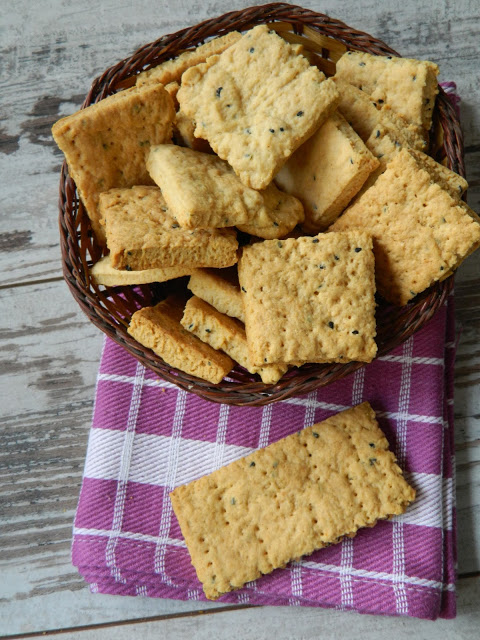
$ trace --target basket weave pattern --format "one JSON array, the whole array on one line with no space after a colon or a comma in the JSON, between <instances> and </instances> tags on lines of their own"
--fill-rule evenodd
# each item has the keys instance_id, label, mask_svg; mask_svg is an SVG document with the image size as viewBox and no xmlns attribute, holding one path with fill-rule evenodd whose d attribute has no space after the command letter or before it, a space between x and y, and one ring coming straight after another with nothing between
<instances>
[{"instance_id":1,"label":"basket weave pattern","mask_svg":"<svg viewBox=\"0 0 480 640\"><path fill-rule=\"evenodd\" d=\"M90 280L88 268L102 256L102 248L97 245L91 231L90 224L65 161L60 175L59 219L63 272L66 281L74 297L91 322L161 377L208 400L235 405L263 405L295 395L300 395L344 377L364 365L360 363L309 365L291 371L275 385L266 385L240 367L236 367L229 376L229 380L215 385L174 369L165 363L149 349L145 348L128 335L127 328L130 316L140 307L153 304L164 296L169 283L110 288L99 287ZM379 55L400 55L384 43L325 15L287 4L276 3L229 13L161 38L140 48L131 56L108 69L94 81L83 105L85 107L133 84L137 73L160 63L200 44L210 37L223 35L233 30L244 31L258 24L268 24L290 42L302 43L309 60L328 75L334 73L336 60L348 49L359 50ZM452 289L453 281L452 276L427 290L406 307L391 307L380 301L377 310L377 333L378 357L388 353L425 325L441 306ZM431 150L438 161L447 158L448 167L465 177L462 134L455 110L441 89L435 107Z\"/></svg>"}]
</instances>

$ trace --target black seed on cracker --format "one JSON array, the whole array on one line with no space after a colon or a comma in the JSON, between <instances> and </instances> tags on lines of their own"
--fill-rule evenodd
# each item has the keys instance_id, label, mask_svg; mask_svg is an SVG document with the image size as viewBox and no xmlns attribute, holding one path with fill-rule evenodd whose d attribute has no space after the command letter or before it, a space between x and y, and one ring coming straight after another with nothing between
<instances>
[{"instance_id":1,"label":"black seed on cracker","mask_svg":"<svg viewBox=\"0 0 480 640\"><path fill-rule=\"evenodd\" d=\"M352 334L356 335L360 333L359 332L358 330L354 330L353 329Z\"/></svg>"},{"instance_id":2,"label":"black seed on cracker","mask_svg":"<svg viewBox=\"0 0 480 640\"><path fill-rule=\"evenodd\" d=\"M332 330L334 327L334 323L331 321L329 321L328 325Z\"/></svg>"},{"instance_id":3,"label":"black seed on cracker","mask_svg":"<svg viewBox=\"0 0 480 640\"><path fill-rule=\"evenodd\" d=\"M251 52L249 53L253 53L255 49L253 48L255 47L251 47L249 51Z\"/></svg>"},{"instance_id":4,"label":"black seed on cracker","mask_svg":"<svg viewBox=\"0 0 480 640\"><path fill-rule=\"evenodd\" d=\"M376 132L376 136L375 136L376 138L380 137L380 130L377 130Z\"/></svg>"},{"instance_id":5,"label":"black seed on cracker","mask_svg":"<svg viewBox=\"0 0 480 640\"><path fill-rule=\"evenodd\" d=\"M125 268L127 271L132 271L132 268L128 265L126 265Z\"/></svg>"},{"instance_id":6,"label":"black seed on cracker","mask_svg":"<svg viewBox=\"0 0 480 640\"><path fill-rule=\"evenodd\" d=\"M246 293L246 290L242 285L241 290Z\"/></svg>"},{"instance_id":7,"label":"black seed on cracker","mask_svg":"<svg viewBox=\"0 0 480 640\"><path fill-rule=\"evenodd\" d=\"M249 466L251 467L255 467L255 463L256 462L252 461Z\"/></svg>"},{"instance_id":8,"label":"black seed on cracker","mask_svg":"<svg viewBox=\"0 0 480 640\"><path fill-rule=\"evenodd\" d=\"M375 458L370 458L369 460L370 466L373 466L377 461L377 459Z\"/></svg>"},{"instance_id":9,"label":"black seed on cracker","mask_svg":"<svg viewBox=\"0 0 480 640\"><path fill-rule=\"evenodd\" d=\"M219 87L218 89L217 87L216 93L216 97L220 97L220 95L223 89L223 87Z\"/></svg>"},{"instance_id":10,"label":"black seed on cracker","mask_svg":"<svg viewBox=\"0 0 480 640\"><path fill-rule=\"evenodd\" d=\"M362 251L362 248L360 247L356 247L355 250L356 253L358 253Z\"/></svg>"},{"instance_id":11,"label":"black seed on cracker","mask_svg":"<svg viewBox=\"0 0 480 640\"><path fill-rule=\"evenodd\" d=\"M319 241L319 239L318 238L314 238L312 241L312 243L318 243Z\"/></svg>"},{"instance_id":12,"label":"black seed on cracker","mask_svg":"<svg viewBox=\"0 0 480 640\"><path fill-rule=\"evenodd\" d=\"M373 443L369 443L369 445L371 448L375 448L375 443L371 442Z\"/></svg>"},{"instance_id":13,"label":"black seed on cracker","mask_svg":"<svg viewBox=\"0 0 480 640\"><path fill-rule=\"evenodd\" d=\"M304 112L302 111L298 111L296 115L298 116L296 117L300 117L304 115Z\"/></svg>"},{"instance_id":14,"label":"black seed on cracker","mask_svg":"<svg viewBox=\"0 0 480 640\"><path fill-rule=\"evenodd\" d=\"M316 432L312 431L312 434L314 438L319 438L319 434Z\"/></svg>"}]
</instances>

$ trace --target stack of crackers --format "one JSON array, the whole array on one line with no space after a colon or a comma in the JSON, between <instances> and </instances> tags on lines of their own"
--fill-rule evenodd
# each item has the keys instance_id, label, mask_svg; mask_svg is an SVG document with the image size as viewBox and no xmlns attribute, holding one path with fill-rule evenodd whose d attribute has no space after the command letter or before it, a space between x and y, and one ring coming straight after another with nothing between
<instances>
[{"instance_id":1,"label":"stack of crackers","mask_svg":"<svg viewBox=\"0 0 480 640\"><path fill-rule=\"evenodd\" d=\"M438 67L431 62L347 52L338 62L335 76L329 79L302 55L302 46L289 44L262 24L243 34L231 32L137 75L137 84L58 122L53 129L54 138L64 153L98 241L108 254L91 268L91 276L99 285L114 286L161 282L190 275L188 289L179 281L178 292L157 305L137 311L130 321L129 334L173 367L217 385L237 363L269 384L275 384L290 368L307 363L370 361L376 356L375 291L392 304L403 305L437 281L447 277L480 243L480 219L461 199L468 183L426 154L436 95Z\"/></svg>"}]
</instances>

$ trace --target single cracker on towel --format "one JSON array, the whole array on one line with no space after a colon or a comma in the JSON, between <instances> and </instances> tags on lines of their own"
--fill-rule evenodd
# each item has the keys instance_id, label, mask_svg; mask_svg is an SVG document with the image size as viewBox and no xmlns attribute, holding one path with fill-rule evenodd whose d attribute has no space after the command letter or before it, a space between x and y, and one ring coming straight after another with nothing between
<instances>
[{"instance_id":1,"label":"single cracker on towel","mask_svg":"<svg viewBox=\"0 0 480 640\"><path fill-rule=\"evenodd\" d=\"M181 227L170 211L158 187L135 186L130 189L114 189L100 195L100 209L105 222L107 244L110 250L111 264L115 269L138 270L169 267L188 269L203 267L227 267L236 263L238 243L234 229L200 229L188 230Z\"/></svg>"},{"instance_id":2,"label":"single cracker on towel","mask_svg":"<svg viewBox=\"0 0 480 640\"><path fill-rule=\"evenodd\" d=\"M333 79L336 84L340 98L337 109L358 134L365 143L380 126L396 140L402 144L423 151L427 149L427 143L424 130L417 126L413 125L397 114L388 106L381 107L366 93L355 86L334 76Z\"/></svg>"},{"instance_id":3,"label":"single cracker on towel","mask_svg":"<svg viewBox=\"0 0 480 640\"><path fill-rule=\"evenodd\" d=\"M187 301L181 323L183 327L214 348L222 351L251 373L260 375L263 383L268 384L275 384L285 374L288 369L287 365L266 365L262 367L256 367L252 365L249 358L246 335L244 326L241 322L222 313L200 298L194 296Z\"/></svg>"},{"instance_id":4,"label":"single cracker on towel","mask_svg":"<svg viewBox=\"0 0 480 640\"><path fill-rule=\"evenodd\" d=\"M189 278L188 289L196 296L207 302L221 313L240 320L243 324L245 321L243 304L238 277L236 266L225 269L195 269Z\"/></svg>"},{"instance_id":5,"label":"single cracker on towel","mask_svg":"<svg viewBox=\"0 0 480 640\"><path fill-rule=\"evenodd\" d=\"M142 88L134 87L120 92L58 121L52 128L53 138L65 155L71 176L74 180L92 225L93 230L100 244L105 245L105 231L100 222L100 214L98 206L100 193L115 188L154 184L146 168L146 161L151 145L170 142L172 137L172 124L175 114L172 98L160 84Z\"/></svg>"},{"instance_id":6,"label":"single cracker on towel","mask_svg":"<svg viewBox=\"0 0 480 640\"><path fill-rule=\"evenodd\" d=\"M170 494L171 502L194 566L207 598L214 599L293 561L356 534L360 528L373 526L380 520L403 513L415 497L415 490L407 483L369 404L365 402L293 434L194 481L176 488Z\"/></svg>"},{"instance_id":7,"label":"single cracker on towel","mask_svg":"<svg viewBox=\"0 0 480 640\"><path fill-rule=\"evenodd\" d=\"M189 275L193 272L193 268L176 267L176 266L143 270L139 271L127 270L121 270L112 268L110 254L101 258L89 271L91 277L97 285L101 285L114 287L119 286L144 284L158 282L162 282Z\"/></svg>"},{"instance_id":8,"label":"single cracker on towel","mask_svg":"<svg viewBox=\"0 0 480 640\"><path fill-rule=\"evenodd\" d=\"M480 245L480 218L464 203L433 181L431 175L406 149L401 149L394 157L383 174L378 177L374 185L358 198L330 228L331 231L362 230L372 235L374 242L375 266L377 289L386 300L397 305L405 305L418 294L439 280L443 279L459 266L464 259Z\"/></svg>"},{"instance_id":9,"label":"single cracker on towel","mask_svg":"<svg viewBox=\"0 0 480 640\"><path fill-rule=\"evenodd\" d=\"M219 54L229 47L241 38L241 33L234 31L223 36L215 38L204 44L198 46L194 49L190 51L186 51L175 58L164 62L157 66L142 72L137 77L136 82L137 86L142 86L146 84L159 83L166 85L173 82L179 83L184 72L189 68L204 62L211 56Z\"/></svg>"},{"instance_id":10,"label":"single cracker on towel","mask_svg":"<svg viewBox=\"0 0 480 640\"><path fill-rule=\"evenodd\" d=\"M326 234L278 241L265 241L244 247L238 266L238 270L245 311L245 322L250 358L255 367L265 364L291 364L358 361L371 362L377 350L374 338L376 334L374 262L371 237L367 233L354 231L353 233Z\"/></svg>"},{"instance_id":11,"label":"single cracker on towel","mask_svg":"<svg viewBox=\"0 0 480 640\"><path fill-rule=\"evenodd\" d=\"M183 328L180 322L182 318L185 302L182 297L171 296L153 307L145 307L134 313L129 324L128 333L143 346L149 348L169 365L189 374L217 384L230 372L234 365L233 361L225 354L217 351Z\"/></svg>"},{"instance_id":12,"label":"single cracker on towel","mask_svg":"<svg viewBox=\"0 0 480 640\"><path fill-rule=\"evenodd\" d=\"M293 154L275 177L276 184L284 191L298 198L304 206L305 219L301 226L307 233L317 233L329 227L345 208L362 186L367 178L380 164L353 129L340 114L335 113Z\"/></svg>"},{"instance_id":13,"label":"single cracker on towel","mask_svg":"<svg viewBox=\"0 0 480 640\"><path fill-rule=\"evenodd\" d=\"M326 80L323 74L266 25L260 25L247 32L243 37L220 55L209 58L206 62L186 71L177 96L182 110L196 123L195 136L207 139L214 151L231 165L244 184L255 189L264 189L290 155L311 135L335 109L338 99L338 93L333 80Z\"/></svg>"},{"instance_id":14,"label":"single cracker on towel","mask_svg":"<svg viewBox=\"0 0 480 640\"><path fill-rule=\"evenodd\" d=\"M395 112L412 124L422 127L425 131L429 131L432 123L432 115L438 88L437 78L439 70L434 62L388 56L379 56L357 51L348 51L336 62L336 77L352 84L369 94L375 102L387 105Z\"/></svg>"},{"instance_id":15,"label":"single cracker on towel","mask_svg":"<svg viewBox=\"0 0 480 640\"><path fill-rule=\"evenodd\" d=\"M276 238L286 234L296 226L304 217L303 207L297 199L281 192L271 183L264 191L257 191L243 184L228 164L216 156L173 145L160 145L152 148L147 163L147 167L153 179L160 188L170 210L176 217L180 225L188 229L203 228L216 228L236 226L243 230L258 236L268 238Z\"/></svg>"}]
</instances>

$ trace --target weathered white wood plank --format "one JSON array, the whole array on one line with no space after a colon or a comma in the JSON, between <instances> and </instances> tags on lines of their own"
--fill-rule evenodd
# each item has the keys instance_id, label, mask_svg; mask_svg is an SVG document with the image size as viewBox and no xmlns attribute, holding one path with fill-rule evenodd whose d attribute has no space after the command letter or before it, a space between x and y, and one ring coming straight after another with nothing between
<instances>
[{"instance_id":1,"label":"weathered white wood plank","mask_svg":"<svg viewBox=\"0 0 480 640\"><path fill-rule=\"evenodd\" d=\"M226 640L252 639L259 640L314 640L323 639L333 640L353 637L357 640L383 640L387 638L406 640L417 638L424 640L436 640L440 637L456 640L478 637L480 584L479 578L460 582L458 598L459 616L455 621L438 620L434 622L400 618L388 618L366 615L362 616L349 612L302 608L295 609L280 607L249 608L240 610L193 616L73 632L62 634L63 640L91 640L99 638L103 640L129 640L139 634L143 640L155 640L159 638L174 638L178 640L208 640L219 635Z\"/></svg>"}]
</instances>

